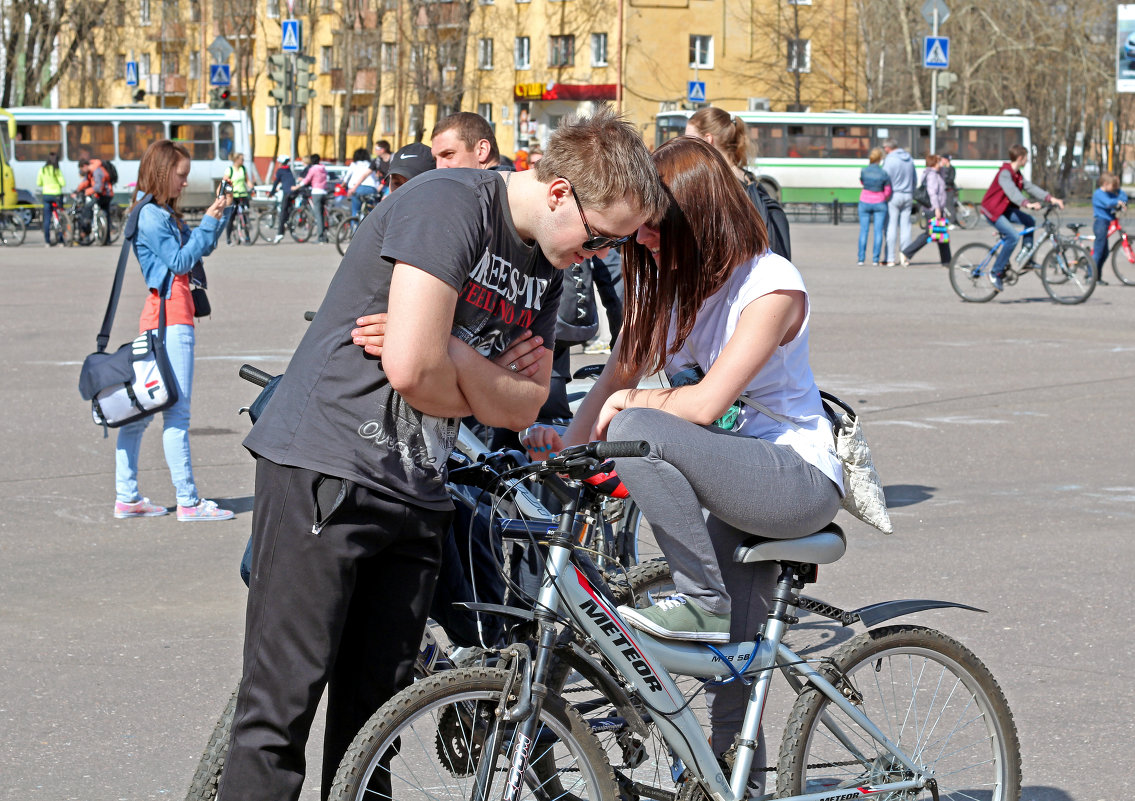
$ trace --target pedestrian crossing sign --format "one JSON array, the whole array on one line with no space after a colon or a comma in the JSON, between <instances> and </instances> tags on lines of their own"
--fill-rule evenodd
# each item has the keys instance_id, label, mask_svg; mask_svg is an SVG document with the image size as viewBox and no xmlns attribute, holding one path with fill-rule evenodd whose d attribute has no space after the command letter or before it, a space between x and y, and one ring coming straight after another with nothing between
<instances>
[{"instance_id":1,"label":"pedestrian crossing sign","mask_svg":"<svg viewBox=\"0 0 1135 801\"><path fill-rule=\"evenodd\" d=\"M210 66L210 85L215 86L229 86L231 82L230 66L226 64L215 64Z\"/></svg>"},{"instance_id":2,"label":"pedestrian crossing sign","mask_svg":"<svg viewBox=\"0 0 1135 801\"><path fill-rule=\"evenodd\" d=\"M924 40L924 68L935 69L947 69L949 65L949 37L926 36Z\"/></svg>"},{"instance_id":3,"label":"pedestrian crossing sign","mask_svg":"<svg viewBox=\"0 0 1135 801\"><path fill-rule=\"evenodd\" d=\"M688 81L688 101L692 103L704 103L706 98L706 86L704 81Z\"/></svg>"},{"instance_id":4,"label":"pedestrian crossing sign","mask_svg":"<svg viewBox=\"0 0 1135 801\"><path fill-rule=\"evenodd\" d=\"M301 49L301 37L300 20L296 19L285 19L282 23L282 39L281 50L284 52L298 53Z\"/></svg>"},{"instance_id":5,"label":"pedestrian crossing sign","mask_svg":"<svg viewBox=\"0 0 1135 801\"><path fill-rule=\"evenodd\" d=\"M127 61L125 64L125 81L128 86L137 86L139 82L138 77L138 69L136 61Z\"/></svg>"}]
</instances>

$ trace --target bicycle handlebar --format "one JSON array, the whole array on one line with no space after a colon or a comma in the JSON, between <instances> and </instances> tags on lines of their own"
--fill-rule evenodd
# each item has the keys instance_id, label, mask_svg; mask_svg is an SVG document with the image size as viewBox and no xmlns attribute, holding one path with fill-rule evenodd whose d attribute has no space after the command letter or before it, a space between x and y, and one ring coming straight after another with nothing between
<instances>
[{"instance_id":1,"label":"bicycle handlebar","mask_svg":"<svg viewBox=\"0 0 1135 801\"><path fill-rule=\"evenodd\" d=\"M274 376L249 364L243 364L239 369L239 376L243 379L248 381L261 387L265 387Z\"/></svg>"}]
</instances>

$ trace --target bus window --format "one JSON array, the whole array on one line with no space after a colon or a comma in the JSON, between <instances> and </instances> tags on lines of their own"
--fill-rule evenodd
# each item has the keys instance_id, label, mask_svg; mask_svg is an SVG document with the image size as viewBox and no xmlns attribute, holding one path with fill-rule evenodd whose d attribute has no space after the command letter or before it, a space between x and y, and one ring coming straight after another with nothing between
<instances>
[{"instance_id":1,"label":"bus window","mask_svg":"<svg viewBox=\"0 0 1135 801\"><path fill-rule=\"evenodd\" d=\"M912 145L912 128L905 126L897 126L893 127L881 127L876 130L877 141L877 145L881 147L883 142L889 138L895 139L899 147L905 150L913 156Z\"/></svg>"},{"instance_id":2,"label":"bus window","mask_svg":"<svg viewBox=\"0 0 1135 801\"><path fill-rule=\"evenodd\" d=\"M821 158L827 156L831 141L827 126L819 125L788 125L788 145L787 156L791 158L801 157L808 158Z\"/></svg>"},{"instance_id":3,"label":"bus window","mask_svg":"<svg viewBox=\"0 0 1135 801\"><path fill-rule=\"evenodd\" d=\"M784 125L759 122L748 123L748 134L750 141L750 159L771 158L782 158L787 156L787 142Z\"/></svg>"},{"instance_id":4,"label":"bus window","mask_svg":"<svg viewBox=\"0 0 1135 801\"><path fill-rule=\"evenodd\" d=\"M675 115L671 116L660 116L656 118L656 138L655 147L659 146L671 139L684 134L688 119L685 115Z\"/></svg>"},{"instance_id":5,"label":"bus window","mask_svg":"<svg viewBox=\"0 0 1135 801\"><path fill-rule=\"evenodd\" d=\"M223 160L229 160L233 152L235 143L234 134L234 127L232 123L228 122L221 122L218 127L219 158Z\"/></svg>"},{"instance_id":6,"label":"bus window","mask_svg":"<svg viewBox=\"0 0 1135 801\"><path fill-rule=\"evenodd\" d=\"M849 126L840 125L832 127L831 156L845 158L867 158L871 147L871 130L869 126Z\"/></svg>"},{"instance_id":7,"label":"bus window","mask_svg":"<svg viewBox=\"0 0 1135 801\"><path fill-rule=\"evenodd\" d=\"M1001 161L1007 158L1008 147L1019 140L1020 133L1015 130L987 127L962 127L957 129L957 134L959 142L959 156L964 159L996 161ZM1006 133L1011 141L1006 142Z\"/></svg>"},{"instance_id":8,"label":"bus window","mask_svg":"<svg viewBox=\"0 0 1135 801\"><path fill-rule=\"evenodd\" d=\"M188 149L192 159L205 160L211 160L215 157L214 128L211 123L196 124L188 123L170 123L170 138Z\"/></svg>"},{"instance_id":9,"label":"bus window","mask_svg":"<svg viewBox=\"0 0 1135 801\"><path fill-rule=\"evenodd\" d=\"M912 157L921 159L930 154L930 131L929 127L921 127L917 129L918 133L918 144L915 150L910 152Z\"/></svg>"},{"instance_id":10,"label":"bus window","mask_svg":"<svg viewBox=\"0 0 1135 801\"><path fill-rule=\"evenodd\" d=\"M161 122L120 122L118 129L118 142L119 158L123 160L140 160L147 147L152 143L165 137L164 124Z\"/></svg>"},{"instance_id":11,"label":"bus window","mask_svg":"<svg viewBox=\"0 0 1135 801\"><path fill-rule=\"evenodd\" d=\"M78 161L84 158L95 158L105 160L111 160L115 158L115 146L113 125L109 122L70 122L67 127L67 158L74 161Z\"/></svg>"},{"instance_id":12,"label":"bus window","mask_svg":"<svg viewBox=\"0 0 1135 801\"><path fill-rule=\"evenodd\" d=\"M33 123L29 124L17 124L17 137L15 143L15 161L41 161L46 159L49 153L53 152L62 155L62 126L57 123Z\"/></svg>"}]
</instances>

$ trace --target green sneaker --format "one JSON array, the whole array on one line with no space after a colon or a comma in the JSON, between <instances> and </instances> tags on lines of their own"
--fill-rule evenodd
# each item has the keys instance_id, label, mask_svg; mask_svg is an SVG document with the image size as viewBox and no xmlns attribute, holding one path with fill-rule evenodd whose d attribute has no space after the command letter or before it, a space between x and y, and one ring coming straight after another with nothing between
<instances>
[{"instance_id":1,"label":"green sneaker","mask_svg":"<svg viewBox=\"0 0 1135 801\"><path fill-rule=\"evenodd\" d=\"M619 607L618 612L631 626L661 638L722 644L729 642L730 614L719 615L708 612L682 594L661 599L656 605L639 610L628 607Z\"/></svg>"}]
</instances>

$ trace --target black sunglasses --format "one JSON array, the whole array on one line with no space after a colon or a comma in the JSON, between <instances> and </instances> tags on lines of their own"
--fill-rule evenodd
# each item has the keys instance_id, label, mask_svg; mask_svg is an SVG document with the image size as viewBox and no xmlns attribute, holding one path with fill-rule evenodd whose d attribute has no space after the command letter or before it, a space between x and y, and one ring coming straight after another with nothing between
<instances>
[{"instance_id":1,"label":"black sunglasses","mask_svg":"<svg viewBox=\"0 0 1135 801\"><path fill-rule=\"evenodd\" d=\"M594 251L621 246L633 238L635 234L618 237L613 237L598 235L591 229L586 219L583 208L573 186L569 183L570 189L588 237L582 245L582 250Z\"/></svg>"}]
</instances>

